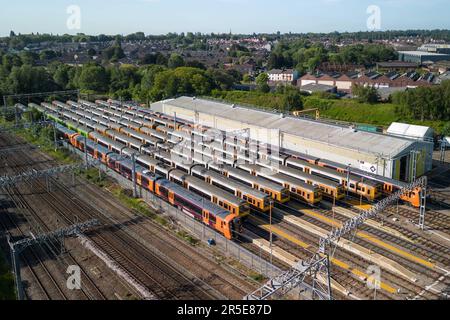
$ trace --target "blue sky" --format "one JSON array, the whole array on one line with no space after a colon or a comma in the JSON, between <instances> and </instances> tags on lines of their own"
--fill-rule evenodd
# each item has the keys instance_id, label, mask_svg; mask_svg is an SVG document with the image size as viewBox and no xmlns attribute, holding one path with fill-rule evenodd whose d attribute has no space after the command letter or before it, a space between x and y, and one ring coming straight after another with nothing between
<instances>
[{"instance_id":1,"label":"blue sky","mask_svg":"<svg viewBox=\"0 0 450 320\"><path fill-rule=\"evenodd\" d=\"M369 5L378 5L381 10L381 30L396 29L450 29L450 0L277 0L105 0L13 0L2 4L0 15L0 35L8 35L10 30L22 33L35 32L61 34L82 32L88 34L127 34L141 30L147 34L164 34L168 32L227 32L231 29L233 33L274 32L319 32L367 30L366 22L369 16L366 12ZM78 5L81 10L81 30L69 30L65 24L69 16L66 12L68 5Z\"/></svg>"}]
</instances>

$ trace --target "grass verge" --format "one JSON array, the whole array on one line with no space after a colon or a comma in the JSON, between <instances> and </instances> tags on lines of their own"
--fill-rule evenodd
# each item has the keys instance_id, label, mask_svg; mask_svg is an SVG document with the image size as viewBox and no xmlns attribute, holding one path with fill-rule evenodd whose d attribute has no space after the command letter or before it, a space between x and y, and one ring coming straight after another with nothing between
<instances>
[{"instance_id":1,"label":"grass verge","mask_svg":"<svg viewBox=\"0 0 450 320\"><path fill-rule=\"evenodd\" d=\"M16 299L14 282L14 278L13 274L9 269L6 263L2 252L0 250L0 300L14 300Z\"/></svg>"}]
</instances>

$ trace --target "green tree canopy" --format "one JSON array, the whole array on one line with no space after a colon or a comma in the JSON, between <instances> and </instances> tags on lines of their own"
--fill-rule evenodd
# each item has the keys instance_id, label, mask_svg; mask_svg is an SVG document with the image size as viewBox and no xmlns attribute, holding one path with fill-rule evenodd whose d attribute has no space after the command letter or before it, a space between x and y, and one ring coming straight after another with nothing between
<instances>
[{"instance_id":1,"label":"green tree canopy","mask_svg":"<svg viewBox=\"0 0 450 320\"><path fill-rule=\"evenodd\" d=\"M185 65L185 63L183 59L180 55L176 53L172 53L168 61L168 67L172 69L175 69L181 67Z\"/></svg>"}]
</instances>

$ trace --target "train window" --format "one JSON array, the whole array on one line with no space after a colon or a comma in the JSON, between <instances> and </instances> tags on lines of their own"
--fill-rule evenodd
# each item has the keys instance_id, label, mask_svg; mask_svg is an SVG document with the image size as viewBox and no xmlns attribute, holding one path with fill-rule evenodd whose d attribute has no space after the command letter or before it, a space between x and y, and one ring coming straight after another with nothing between
<instances>
[{"instance_id":1,"label":"train window","mask_svg":"<svg viewBox=\"0 0 450 320\"><path fill-rule=\"evenodd\" d=\"M159 189L160 195L162 195L164 197L168 197L168 190L164 187L160 186Z\"/></svg>"},{"instance_id":2,"label":"train window","mask_svg":"<svg viewBox=\"0 0 450 320\"><path fill-rule=\"evenodd\" d=\"M351 183L350 184L350 188L353 189L355 188L355 184Z\"/></svg>"},{"instance_id":3,"label":"train window","mask_svg":"<svg viewBox=\"0 0 450 320\"><path fill-rule=\"evenodd\" d=\"M307 194L307 199L310 199L310 194Z\"/></svg>"}]
</instances>

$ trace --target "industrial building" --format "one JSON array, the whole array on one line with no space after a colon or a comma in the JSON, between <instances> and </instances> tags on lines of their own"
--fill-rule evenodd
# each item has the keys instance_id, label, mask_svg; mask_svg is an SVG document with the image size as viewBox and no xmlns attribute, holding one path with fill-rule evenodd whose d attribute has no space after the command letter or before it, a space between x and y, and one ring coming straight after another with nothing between
<instances>
[{"instance_id":1,"label":"industrial building","mask_svg":"<svg viewBox=\"0 0 450 320\"><path fill-rule=\"evenodd\" d=\"M183 96L178 98L161 101L152 104L150 109L181 119L197 123L223 131L249 130L251 139L274 145L279 145L281 150L285 149L306 154L313 157L330 160L341 164L390 178L406 181L410 180L414 175L418 178L431 168L431 159L428 150L428 143L420 140L361 131L350 127L302 118L298 118L277 113L209 100Z\"/></svg>"},{"instance_id":2,"label":"industrial building","mask_svg":"<svg viewBox=\"0 0 450 320\"><path fill-rule=\"evenodd\" d=\"M429 61L434 62L448 60L450 60L450 54L437 53L433 52L421 51L400 51L398 52L399 56L399 61L412 62L422 64Z\"/></svg>"}]
</instances>

